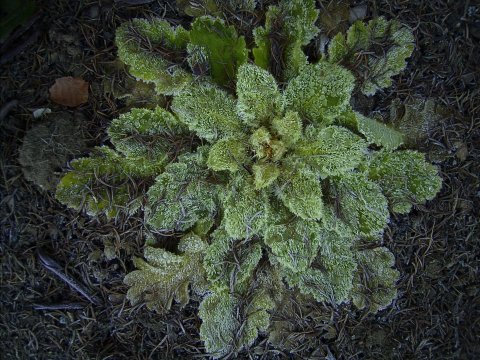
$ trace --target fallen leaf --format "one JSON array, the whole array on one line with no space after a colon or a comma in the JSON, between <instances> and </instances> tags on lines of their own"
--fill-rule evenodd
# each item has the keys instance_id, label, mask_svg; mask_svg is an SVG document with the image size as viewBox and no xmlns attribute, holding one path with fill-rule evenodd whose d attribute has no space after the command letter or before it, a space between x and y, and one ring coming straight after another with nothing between
<instances>
[{"instance_id":1,"label":"fallen leaf","mask_svg":"<svg viewBox=\"0 0 480 360\"><path fill-rule=\"evenodd\" d=\"M49 91L50 95L50 99L54 102L58 104L70 107L75 107L85 103L88 101L88 90L89 84L81 78L66 77L62 77L55 80L55 84L50 87Z\"/></svg>"}]
</instances>

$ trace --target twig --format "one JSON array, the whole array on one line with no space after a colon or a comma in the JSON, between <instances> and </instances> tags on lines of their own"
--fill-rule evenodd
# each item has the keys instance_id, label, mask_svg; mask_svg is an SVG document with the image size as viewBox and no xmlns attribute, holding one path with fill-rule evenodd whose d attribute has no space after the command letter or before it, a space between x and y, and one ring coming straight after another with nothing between
<instances>
[{"instance_id":1,"label":"twig","mask_svg":"<svg viewBox=\"0 0 480 360\"><path fill-rule=\"evenodd\" d=\"M40 304L33 304L33 309L36 310L80 310L85 308L85 304L79 303L63 303L61 304L52 304L48 305Z\"/></svg>"},{"instance_id":2,"label":"twig","mask_svg":"<svg viewBox=\"0 0 480 360\"><path fill-rule=\"evenodd\" d=\"M100 304L100 300L95 296L90 294L88 290L84 286L80 285L77 281L65 274L61 269L60 265L58 264L51 258L47 255L40 249L38 251L38 256L43 266L48 270L65 282L73 289L79 293L83 296L90 302L97 305Z\"/></svg>"}]
</instances>

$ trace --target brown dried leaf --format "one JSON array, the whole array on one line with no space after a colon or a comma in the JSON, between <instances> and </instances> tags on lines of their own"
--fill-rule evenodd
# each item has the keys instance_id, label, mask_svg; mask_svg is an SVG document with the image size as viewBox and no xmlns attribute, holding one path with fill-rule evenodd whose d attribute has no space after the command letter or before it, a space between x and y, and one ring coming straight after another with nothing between
<instances>
[{"instance_id":1,"label":"brown dried leaf","mask_svg":"<svg viewBox=\"0 0 480 360\"><path fill-rule=\"evenodd\" d=\"M55 80L55 84L50 87L49 91L51 100L56 103L62 105L70 107L75 107L85 103L88 101L88 90L89 84L81 78L66 77L62 77Z\"/></svg>"}]
</instances>

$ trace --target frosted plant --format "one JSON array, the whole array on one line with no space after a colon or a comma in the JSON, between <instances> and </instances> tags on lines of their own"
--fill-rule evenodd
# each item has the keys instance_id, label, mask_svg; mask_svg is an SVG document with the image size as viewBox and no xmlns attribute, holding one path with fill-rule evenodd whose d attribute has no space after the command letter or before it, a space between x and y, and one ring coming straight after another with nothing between
<instances>
[{"instance_id":1,"label":"frosted plant","mask_svg":"<svg viewBox=\"0 0 480 360\"><path fill-rule=\"evenodd\" d=\"M168 311L174 300L185 306L192 291L203 297L199 312L202 322L200 333L207 351L215 357L237 352L253 343L260 332L269 332L271 314L284 304L288 293L295 291L305 300L338 304L352 301L357 307L375 311L388 306L396 294L395 282L399 273L393 268L394 256L380 243L391 212L408 213L413 205L433 198L442 186L435 166L426 162L423 154L402 148L403 135L389 126L354 111L349 103L358 79L342 62L349 60L346 50L339 47L340 35L334 38L329 57L310 64L302 49L318 31L314 24L318 14L313 1L283 1L267 11L265 26L254 29L253 61L248 61L249 52L244 38L222 20L209 17L197 17L189 30L171 27L163 20L135 20L121 26L117 33L118 54L138 79L154 84L158 93L172 95L168 108L134 109L112 121L108 131L114 148L101 147L90 157L75 161L58 186L57 198L71 207L85 209L91 214L114 216L120 211L143 211L146 226L151 233L171 235L170 252L150 239L145 249L144 259L135 259L137 270L127 275L124 282L130 286L127 296L134 303L144 301L149 308L162 312ZM372 37L365 35L357 50L369 46ZM350 29L345 44L351 46L353 33ZM371 22L367 27L372 34L379 31ZM362 30L366 27L357 23L352 28ZM372 72L380 65L372 63Z\"/></svg>"}]
</instances>

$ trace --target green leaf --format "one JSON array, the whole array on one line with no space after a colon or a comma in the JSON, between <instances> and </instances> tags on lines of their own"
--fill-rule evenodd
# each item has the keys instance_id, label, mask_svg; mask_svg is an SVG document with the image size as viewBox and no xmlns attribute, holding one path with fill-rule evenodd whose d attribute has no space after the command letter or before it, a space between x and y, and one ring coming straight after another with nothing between
<instances>
[{"instance_id":1,"label":"green leaf","mask_svg":"<svg viewBox=\"0 0 480 360\"><path fill-rule=\"evenodd\" d=\"M215 171L219 171L226 170L231 172L235 172L242 168L249 160L247 151L246 142L247 141L235 138L223 138L218 141L211 147L207 162L209 168Z\"/></svg>"},{"instance_id":2,"label":"green leaf","mask_svg":"<svg viewBox=\"0 0 480 360\"><path fill-rule=\"evenodd\" d=\"M298 157L315 171L320 173L322 177L340 175L355 168L363 159L367 151L367 145L365 141L357 135L342 127L335 126L331 126L321 129L311 126L306 128L304 137L297 143L297 147L294 151L296 157Z\"/></svg>"},{"instance_id":3,"label":"green leaf","mask_svg":"<svg viewBox=\"0 0 480 360\"><path fill-rule=\"evenodd\" d=\"M57 200L68 206L79 210L84 209L89 215L99 215L103 213L108 217L114 217L118 212L123 211L130 213L136 212L142 203L140 199L142 188L137 185L146 178L154 176L162 171L164 166L163 158L158 161L150 161L144 158L126 158L106 147L95 148L90 157L77 159L71 162L71 171L64 175L57 186L56 195Z\"/></svg>"},{"instance_id":4,"label":"green leaf","mask_svg":"<svg viewBox=\"0 0 480 360\"><path fill-rule=\"evenodd\" d=\"M313 296L315 300L323 302L329 302L333 304L337 304L348 300L349 295L352 288L352 282L356 268L356 263L354 259L354 255L351 249L351 238L342 237L337 232L325 230L321 230L318 235L320 238L320 247L319 252L311 267L301 272L294 272L290 270L284 272L285 278L290 286L298 287L302 294Z\"/></svg>"},{"instance_id":5,"label":"green leaf","mask_svg":"<svg viewBox=\"0 0 480 360\"><path fill-rule=\"evenodd\" d=\"M217 359L230 353L235 354L244 347L251 346L257 337L259 331L264 331L268 328L270 320L270 316L268 312L273 307L273 303L270 297L260 290L255 293L250 299L238 299L224 292L220 293L214 293L206 297L200 305L199 311L199 315L202 319L202 324L200 328L200 335L205 344L206 349L213 358Z\"/></svg>"},{"instance_id":6,"label":"green leaf","mask_svg":"<svg viewBox=\"0 0 480 360\"><path fill-rule=\"evenodd\" d=\"M275 117L272 121L272 128L281 139L287 146L291 147L301 138L302 134L303 127L302 120L297 112L287 110L284 117Z\"/></svg>"},{"instance_id":7,"label":"green leaf","mask_svg":"<svg viewBox=\"0 0 480 360\"><path fill-rule=\"evenodd\" d=\"M362 92L366 95L374 95L378 90L391 86L391 77L400 73L406 66L405 60L412 54L414 47L414 38L411 31L405 27L401 27L399 22L395 20L388 21L381 17L372 20L366 25L360 21L356 21L349 29L346 36L339 33L331 40L328 50L328 60L333 63L339 63L356 71L356 76Z\"/></svg>"},{"instance_id":8,"label":"green leaf","mask_svg":"<svg viewBox=\"0 0 480 360\"><path fill-rule=\"evenodd\" d=\"M335 188L339 203L340 211L343 217L352 228L354 232L370 238L377 239L387 225L389 218L388 204L380 186L366 178L364 174L358 173L350 173L334 179Z\"/></svg>"},{"instance_id":9,"label":"green leaf","mask_svg":"<svg viewBox=\"0 0 480 360\"><path fill-rule=\"evenodd\" d=\"M278 166L274 163L266 162L259 161L252 166L252 169L254 177L255 189L257 190L268 187L277 179L280 174L280 170Z\"/></svg>"},{"instance_id":10,"label":"green leaf","mask_svg":"<svg viewBox=\"0 0 480 360\"><path fill-rule=\"evenodd\" d=\"M382 147L386 150L394 150L403 144L403 134L385 124L373 119L366 117L359 113L355 113L355 117L357 125L357 129L360 133L364 135L366 139L370 144L374 144Z\"/></svg>"},{"instance_id":11,"label":"green leaf","mask_svg":"<svg viewBox=\"0 0 480 360\"><path fill-rule=\"evenodd\" d=\"M242 122L236 112L236 103L234 98L223 90L216 86L208 84L198 84L190 87L188 91L186 91L174 97L171 107L181 122L187 125L190 130L196 132L198 136L210 142L213 142L221 138L231 136L237 136L243 133L242 128Z\"/></svg>"},{"instance_id":12,"label":"green leaf","mask_svg":"<svg viewBox=\"0 0 480 360\"><path fill-rule=\"evenodd\" d=\"M331 124L342 112L346 110L350 100L351 93L354 87L354 77L348 70L340 66L324 62L320 62L314 65L308 65L303 68L299 75L290 81L286 88L285 93L286 108L297 112L304 118L315 123L319 123L325 125Z\"/></svg>"},{"instance_id":13,"label":"green leaf","mask_svg":"<svg viewBox=\"0 0 480 360\"><path fill-rule=\"evenodd\" d=\"M138 79L155 84L157 93L171 95L181 92L192 80L192 76L181 67L186 55L186 50L189 39L189 33L180 26L173 28L165 20L155 19L148 21L144 19L134 19L123 24L116 30L116 44L118 48L118 56L124 63L130 66L129 72Z\"/></svg>"},{"instance_id":14,"label":"green leaf","mask_svg":"<svg viewBox=\"0 0 480 360\"><path fill-rule=\"evenodd\" d=\"M309 268L314 259L317 255L321 240L321 226L315 221L309 221L298 219L295 220L283 225L273 225L268 228L264 236L265 242L270 248L276 261L284 268L296 273L302 272Z\"/></svg>"},{"instance_id":15,"label":"green leaf","mask_svg":"<svg viewBox=\"0 0 480 360\"><path fill-rule=\"evenodd\" d=\"M254 272L262 256L262 250L261 245L248 240L231 238L225 230L220 228L213 232L211 245L207 248L204 260L204 267L212 289L216 291L229 290L232 292L241 293L245 292L254 280Z\"/></svg>"},{"instance_id":16,"label":"green leaf","mask_svg":"<svg viewBox=\"0 0 480 360\"><path fill-rule=\"evenodd\" d=\"M224 86L228 86L234 82L238 67L247 61L248 53L243 35L239 37L233 26L228 26L221 20L208 17L200 17L193 22L190 37L191 43L204 48L209 61L212 79L218 84Z\"/></svg>"},{"instance_id":17,"label":"green leaf","mask_svg":"<svg viewBox=\"0 0 480 360\"><path fill-rule=\"evenodd\" d=\"M147 223L157 230L168 231L177 230L186 230L192 227L200 220L213 217L217 207L217 194L218 190L216 185L209 183L207 179L209 175L207 168L206 170L204 155L200 153L195 153L179 157L178 162L167 165L164 172L156 178L155 184L151 186L147 194L149 200L145 215ZM203 149L205 153L209 149Z\"/></svg>"},{"instance_id":18,"label":"green leaf","mask_svg":"<svg viewBox=\"0 0 480 360\"><path fill-rule=\"evenodd\" d=\"M268 70L278 79L282 81L287 81L298 74L303 67L307 64L307 57L303 52L302 47L308 44L320 30L314 25L318 15L314 0L303 1L299 0L282 0L278 6L270 6L266 14L266 18L265 27L259 27L253 30L256 46L253 51L255 62L258 66Z\"/></svg>"},{"instance_id":19,"label":"green leaf","mask_svg":"<svg viewBox=\"0 0 480 360\"><path fill-rule=\"evenodd\" d=\"M142 157L152 160L166 159L168 154L173 154L178 146L178 141L181 135L185 136L188 132L186 126L178 121L171 113L157 106L154 110L135 108L113 120L108 129L108 133L113 144L117 150L129 157Z\"/></svg>"},{"instance_id":20,"label":"green leaf","mask_svg":"<svg viewBox=\"0 0 480 360\"><path fill-rule=\"evenodd\" d=\"M258 127L262 125L267 125L270 119L275 116L283 114L283 101L277 83L271 74L257 66L249 64L245 64L239 67L236 90L238 98L237 109L240 116L245 123L251 126Z\"/></svg>"},{"instance_id":21,"label":"green leaf","mask_svg":"<svg viewBox=\"0 0 480 360\"><path fill-rule=\"evenodd\" d=\"M187 234L180 240L179 249L183 254L177 255L160 248L156 248L149 246L145 247L144 254L146 261L140 258L135 258L134 263L137 269L125 276L124 283L130 287L127 293L127 298L133 305L144 301L149 309L164 313L171 309L173 299L183 307L190 301L189 290L190 283L196 291L201 293L205 292L205 275L201 262L206 245L199 237L193 234Z\"/></svg>"},{"instance_id":22,"label":"green leaf","mask_svg":"<svg viewBox=\"0 0 480 360\"><path fill-rule=\"evenodd\" d=\"M392 153L386 152L376 152L372 160L369 165L369 178L373 180L379 184L388 199L393 212L405 214L409 212L413 204L420 203L433 199L440 190L442 183L441 179L438 175L438 171L436 167L426 162L424 154L415 151L408 150L404 151L397 151Z\"/></svg>"},{"instance_id":23,"label":"green leaf","mask_svg":"<svg viewBox=\"0 0 480 360\"><path fill-rule=\"evenodd\" d=\"M296 164L292 161L286 161L284 170L276 184L275 189L275 194L292 213L301 218L306 220L315 219L321 219L323 211L322 191L319 177L302 164Z\"/></svg>"},{"instance_id":24,"label":"green leaf","mask_svg":"<svg viewBox=\"0 0 480 360\"><path fill-rule=\"evenodd\" d=\"M399 272L393 268L395 264L395 260L393 255L386 247L379 247L377 248L364 250L356 252L356 260L358 263L358 269L355 275L354 284L351 295L354 304L358 309L368 308L369 312L375 313L391 304L392 300L396 298L397 294L396 282L399 276Z\"/></svg>"},{"instance_id":25,"label":"green leaf","mask_svg":"<svg viewBox=\"0 0 480 360\"><path fill-rule=\"evenodd\" d=\"M224 216L223 220L226 230L231 237L236 239L245 238L250 238L256 235L262 234L269 224L271 210L269 204L268 194L264 191L257 191L250 178L246 178L237 174L228 185L226 193L223 199Z\"/></svg>"}]
</instances>

